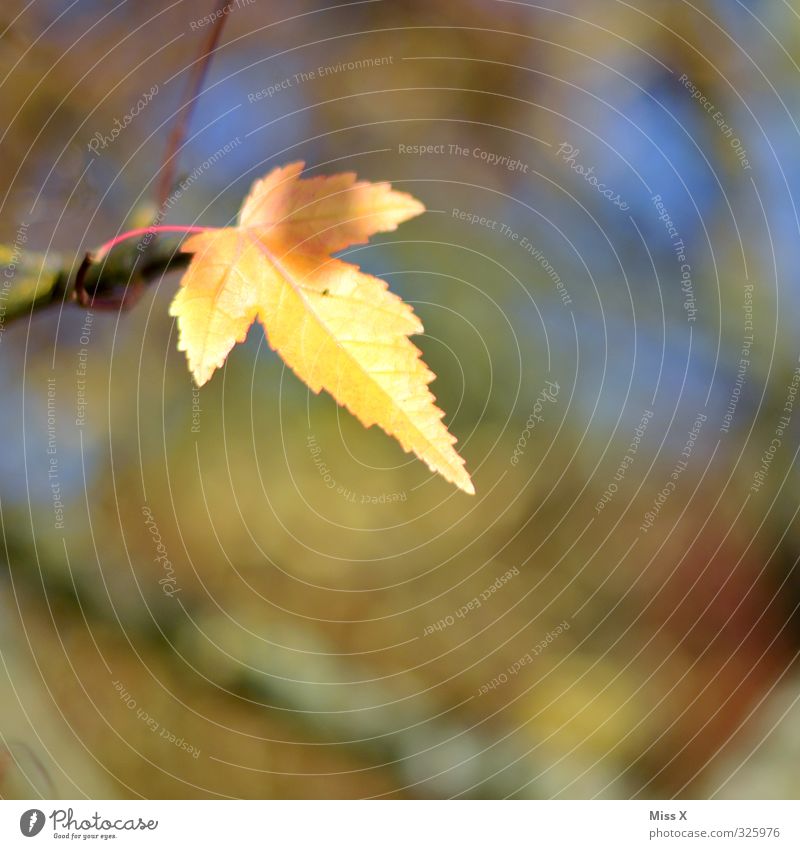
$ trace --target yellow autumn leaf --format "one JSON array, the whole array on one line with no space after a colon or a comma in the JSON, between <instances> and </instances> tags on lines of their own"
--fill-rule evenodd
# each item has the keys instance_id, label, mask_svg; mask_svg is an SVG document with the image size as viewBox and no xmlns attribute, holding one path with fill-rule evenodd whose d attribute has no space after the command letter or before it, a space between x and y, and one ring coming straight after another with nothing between
<instances>
[{"instance_id":1,"label":"yellow autumn leaf","mask_svg":"<svg viewBox=\"0 0 800 849\"><path fill-rule=\"evenodd\" d=\"M302 162L276 169L254 184L242 206L236 227L209 230L189 237L182 248L193 255L169 312L178 319L179 349L187 353L189 367L198 385L206 383L237 342L242 342L256 318L263 325L269 345L316 394L323 388L368 427L375 424L426 463L429 468L471 495L474 487L427 385L435 378L408 337L424 329L411 307L389 291L386 283L329 254L350 245L366 242L375 232L394 230L398 224L423 212L425 206L408 194L392 190L389 184L358 181L353 173L301 179Z\"/></svg>"}]
</instances>

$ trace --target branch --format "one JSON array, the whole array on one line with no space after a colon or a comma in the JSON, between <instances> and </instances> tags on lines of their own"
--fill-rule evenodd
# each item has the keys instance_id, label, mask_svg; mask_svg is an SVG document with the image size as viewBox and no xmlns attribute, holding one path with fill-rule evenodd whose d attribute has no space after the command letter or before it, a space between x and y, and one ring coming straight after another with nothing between
<instances>
[{"instance_id":1,"label":"branch","mask_svg":"<svg viewBox=\"0 0 800 849\"><path fill-rule=\"evenodd\" d=\"M178 111L178 115L173 125L167 144L158 190L159 207L163 208L173 188L178 159L186 134L189 122L205 78L212 57L217 48L227 17L227 0L216 0L212 14L214 20L206 41L193 67L188 80L185 101Z\"/></svg>"},{"instance_id":2,"label":"branch","mask_svg":"<svg viewBox=\"0 0 800 849\"><path fill-rule=\"evenodd\" d=\"M75 288L75 280L82 258L47 255L26 251L21 255L7 246L0 245L0 332L10 322L58 304L69 303L78 306ZM91 300L96 298L95 305L113 297L121 301L132 286L151 283L170 271L185 268L191 256L178 251L179 241L174 239L160 239L154 241L145 255L135 244L114 249L102 262L91 264L85 271L84 286L91 299L87 306L91 306Z\"/></svg>"}]
</instances>

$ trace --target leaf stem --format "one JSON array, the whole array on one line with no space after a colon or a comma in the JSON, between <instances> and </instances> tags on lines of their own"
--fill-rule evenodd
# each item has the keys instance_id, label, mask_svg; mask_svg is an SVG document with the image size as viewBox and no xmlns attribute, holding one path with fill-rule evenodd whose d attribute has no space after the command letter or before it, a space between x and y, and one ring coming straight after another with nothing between
<instances>
[{"instance_id":1,"label":"leaf stem","mask_svg":"<svg viewBox=\"0 0 800 849\"><path fill-rule=\"evenodd\" d=\"M92 252L91 257L93 261L97 262L101 260L118 244L129 239L148 234L170 232L178 232L186 234L204 232L217 228L202 226L172 225L150 225L152 226L138 228L127 231L113 238L102 245L94 252Z\"/></svg>"}]
</instances>

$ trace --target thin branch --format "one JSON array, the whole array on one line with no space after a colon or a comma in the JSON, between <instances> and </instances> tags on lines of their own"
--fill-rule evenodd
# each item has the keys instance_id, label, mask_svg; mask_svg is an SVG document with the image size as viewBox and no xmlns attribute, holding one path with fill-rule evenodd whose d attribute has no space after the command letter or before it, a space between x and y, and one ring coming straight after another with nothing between
<instances>
[{"instance_id":1,"label":"thin branch","mask_svg":"<svg viewBox=\"0 0 800 849\"><path fill-rule=\"evenodd\" d=\"M180 109L169 136L160 178L158 192L158 208L163 208L173 188L180 150L183 145L190 119L201 90L212 57L218 45L227 17L225 10L229 0L216 0L212 13L215 17L205 44L193 67L188 80L184 104Z\"/></svg>"},{"instance_id":2,"label":"thin branch","mask_svg":"<svg viewBox=\"0 0 800 849\"><path fill-rule=\"evenodd\" d=\"M115 246L136 237L161 233L180 233L184 234L206 232L215 228L202 226L180 225L154 225L127 231L106 242L96 251L86 253L80 265L75 279L74 290L75 298L82 307L94 306L113 309L133 306L141 292L141 282L135 273L138 262L134 261L131 271L133 279L133 289L136 294L134 299L124 300L128 289L127 285L122 295L96 300L97 289L90 295L86 286L87 275L94 264L104 261ZM150 263L151 252L147 250L146 263Z\"/></svg>"},{"instance_id":3,"label":"thin branch","mask_svg":"<svg viewBox=\"0 0 800 849\"><path fill-rule=\"evenodd\" d=\"M191 258L189 254L180 252L177 240L163 239L154 244L145 256L135 248L114 250L102 263L95 263L84 257L82 264L69 256L58 258L28 252L16 266L0 266L4 285L0 298L0 342L4 328L16 320L30 317L35 312L66 302L78 302L81 306L101 308L108 303L124 304L124 294L135 280L144 285L160 279L165 273L185 268ZM80 266L80 287L72 280L76 266Z\"/></svg>"}]
</instances>

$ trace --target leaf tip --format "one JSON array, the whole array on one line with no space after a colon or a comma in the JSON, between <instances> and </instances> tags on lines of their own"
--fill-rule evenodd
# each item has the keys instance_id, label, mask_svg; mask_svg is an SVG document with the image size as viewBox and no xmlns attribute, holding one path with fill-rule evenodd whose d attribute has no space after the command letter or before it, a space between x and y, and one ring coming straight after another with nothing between
<instances>
[{"instance_id":1,"label":"leaf tip","mask_svg":"<svg viewBox=\"0 0 800 849\"><path fill-rule=\"evenodd\" d=\"M200 388L209 381L213 370L208 368L202 369L199 367L195 367L191 372L196 388Z\"/></svg>"},{"instance_id":2,"label":"leaf tip","mask_svg":"<svg viewBox=\"0 0 800 849\"><path fill-rule=\"evenodd\" d=\"M475 495L475 489L474 485L468 475L466 475L466 479L463 481L456 484L462 491L469 495Z\"/></svg>"}]
</instances>

